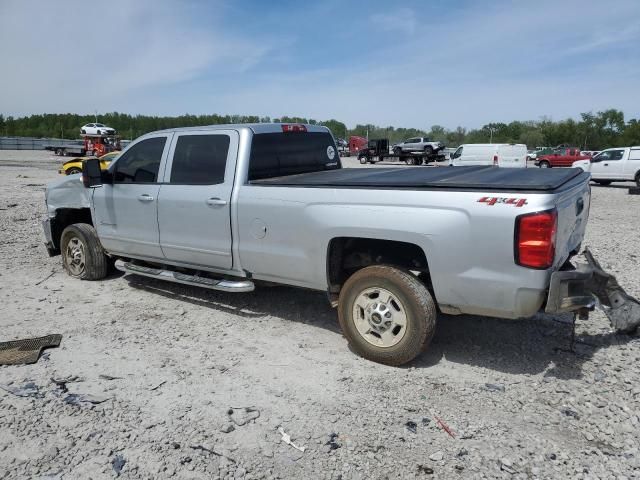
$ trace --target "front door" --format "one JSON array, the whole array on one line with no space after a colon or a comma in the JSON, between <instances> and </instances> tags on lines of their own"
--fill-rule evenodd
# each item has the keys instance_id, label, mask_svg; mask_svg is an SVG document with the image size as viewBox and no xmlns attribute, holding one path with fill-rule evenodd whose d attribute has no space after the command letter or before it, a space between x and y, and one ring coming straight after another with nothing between
<instances>
[{"instance_id":1,"label":"front door","mask_svg":"<svg viewBox=\"0 0 640 480\"><path fill-rule=\"evenodd\" d=\"M112 174L113 182L94 189L92 204L96 230L103 246L107 251L124 255L148 257L163 259L160 248L157 215L157 203L160 186L158 180L161 167L168 148L170 135L165 134L147 137L131 145L114 163L109 170Z\"/></svg>"},{"instance_id":2,"label":"front door","mask_svg":"<svg viewBox=\"0 0 640 480\"><path fill-rule=\"evenodd\" d=\"M239 137L236 130L217 130L175 134L169 154L165 181L159 191L158 220L160 232L160 245L166 259L173 262L229 270L232 266L232 244L230 207Z\"/></svg>"},{"instance_id":3,"label":"front door","mask_svg":"<svg viewBox=\"0 0 640 480\"><path fill-rule=\"evenodd\" d=\"M603 152L592 159L591 170L592 178L597 179L609 179L613 180L618 179L622 179L623 158L625 150L623 149L611 149Z\"/></svg>"}]
</instances>

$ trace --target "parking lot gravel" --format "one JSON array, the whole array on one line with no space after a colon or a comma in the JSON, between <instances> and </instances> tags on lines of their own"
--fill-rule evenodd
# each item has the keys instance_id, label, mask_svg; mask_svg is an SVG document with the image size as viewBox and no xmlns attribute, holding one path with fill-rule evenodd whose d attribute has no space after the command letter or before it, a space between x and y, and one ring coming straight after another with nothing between
<instances>
[{"instance_id":1,"label":"parking lot gravel","mask_svg":"<svg viewBox=\"0 0 640 480\"><path fill-rule=\"evenodd\" d=\"M519 321L469 316L440 316L434 341L428 351L404 369L370 363L351 352L338 327L337 317L323 293L283 287L265 287L248 294L222 293L116 274L96 283L72 279L63 272L59 257L48 258L39 223L44 214L44 187L55 178L62 159L45 152L0 152L0 342L57 333L62 334L61 347L45 351L37 364L0 367L0 470L3 478L81 479L88 478L281 479L532 478L620 479L640 477L640 337L614 333L601 311L577 323L575 343L571 349L572 317L542 315ZM593 187L588 233L584 243L630 294L640 298L640 196L628 195L626 184ZM358 166L356 159L346 159L347 166Z\"/></svg>"}]
</instances>

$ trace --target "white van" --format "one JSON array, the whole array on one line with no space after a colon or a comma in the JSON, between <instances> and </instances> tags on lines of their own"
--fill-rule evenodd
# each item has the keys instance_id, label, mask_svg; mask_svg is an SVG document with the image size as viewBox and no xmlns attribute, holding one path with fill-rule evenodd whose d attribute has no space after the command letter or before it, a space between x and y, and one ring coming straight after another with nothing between
<instances>
[{"instance_id":1,"label":"white van","mask_svg":"<svg viewBox=\"0 0 640 480\"><path fill-rule=\"evenodd\" d=\"M523 144L462 144L450 157L449 165L454 166L489 165L493 165L501 167L520 168L526 168L527 147Z\"/></svg>"}]
</instances>

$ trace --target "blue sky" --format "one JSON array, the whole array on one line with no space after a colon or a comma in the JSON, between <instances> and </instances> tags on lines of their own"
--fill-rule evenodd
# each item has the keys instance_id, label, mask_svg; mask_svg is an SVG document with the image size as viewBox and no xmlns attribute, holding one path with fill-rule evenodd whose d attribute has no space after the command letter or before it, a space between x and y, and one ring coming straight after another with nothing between
<instances>
[{"instance_id":1,"label":"blue sky","mask_svg":"<svg viewBox=\"0 0 640 480\"><path fill-rule=\"evenodd\" d=\"M100 3L70 0L43 2L28 0L1 0L0 5L0 113L16 115L46 112L119 112L164 115L215 113L269 116L294 115L319 119L337 118L351 127L358 123L425 128L435 125L474 128L492 121L533 120L546 116L556 119L579 116L580 112L618 107L628 118L640 118L640 1L428 1L387 2L381 1L211 1L114 0Z\"/></svg>"}]
</instances>

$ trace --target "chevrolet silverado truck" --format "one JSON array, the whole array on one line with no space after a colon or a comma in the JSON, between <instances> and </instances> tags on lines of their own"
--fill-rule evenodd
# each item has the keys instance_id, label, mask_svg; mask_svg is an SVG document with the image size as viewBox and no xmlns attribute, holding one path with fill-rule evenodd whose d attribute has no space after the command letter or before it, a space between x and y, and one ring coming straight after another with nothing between
<instances>
[{"instance_id":1,"label":"chevrolet silverado truck","mask_svg":"<svg viewBox=\"0 0 640 480\"><path fill-rule=\"evenodd\" d=\"M574 267L569 260L579 252L587 224L590 201L589 175L578 169L497 169L492 167L430 168L342 168L333 137L324 126L293 124L253 124L165 130L144 135L128 146L106 171L101 171L98 159L85 160L82 176L74 174L47 186L46 195L47 217L42 221L49 254L61 254L64 270L77 279L96 280L106 277L110 262L122 272L228 292L250 292L263 281L327 292L331 305L337 308L341 329L354 350L370 360L392 365L408 363L427 347L435 331L437 313L476 314L514 319L532 316L539 311L584 313L601 304L616 329L629 331L638 327L640 307L587 252L587 262Z\"/></svg>"}]
</instances>

